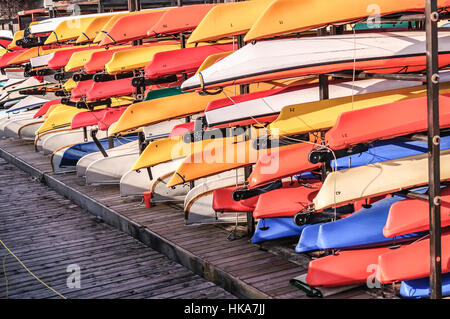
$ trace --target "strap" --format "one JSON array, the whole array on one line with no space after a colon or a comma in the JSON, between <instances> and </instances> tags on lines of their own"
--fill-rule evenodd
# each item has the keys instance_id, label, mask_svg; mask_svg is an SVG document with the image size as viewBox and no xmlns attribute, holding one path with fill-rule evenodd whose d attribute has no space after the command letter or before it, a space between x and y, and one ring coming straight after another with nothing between
<instances>
[{"instance_id":1,"label":"strap","mask_svg":"<svg viewBox=\"0 0 450 319\"><path fill-rule=\"evenodd\" d=\"M291 279L289 282L291 285L305 292L308 297L312 297L323 298L323 295L321 291L313 287L312 287L305 283L297 279Z\"/></svg>"}]
</instances>

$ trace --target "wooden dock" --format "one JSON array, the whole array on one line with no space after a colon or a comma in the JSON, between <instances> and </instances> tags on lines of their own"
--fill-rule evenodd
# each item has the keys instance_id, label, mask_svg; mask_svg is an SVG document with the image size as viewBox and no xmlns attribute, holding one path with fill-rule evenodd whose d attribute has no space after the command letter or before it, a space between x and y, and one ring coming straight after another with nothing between
<instances>
[{"instance_id":1,"label":"wooden dock","mask_svg":"<svg viewBox=\"0 0 450 319\"><path fill-rule=\"evenodd\" d=\"M305 293L290 285L288 280L305 273L310 259L305 255L296 255L287 253L291 248L283 249L252 245L248 236L228 242L229 229L219 226L207 225L185 227L182 211L174 205L159 204L149 209L137 200L124 199L120 197L118 185L102 186L86 186L83 178L79 178L74 174L55 175L51 171L50 158L34 151L33 143L29 142L2 138L0 142L0 156L45 184L110 225L128 234L206 279L222 287L237 297L250 298L307 298ZM333 298L373 298L377 294L362 287L331 296ZM49 201L54 200L55 192L49 192ZM61 205L59 201L52 206ZM30 190L23 192L29 195ZM221 297L218 291L216 296ZM68 200L65 205L70 205Z\"/></svg>"},{"instance_id":2,"label":"wooden dock","mask_svg":"<svg viewBox=\"0 0 450 319\"><path fill-rule=\"evenodd\" d=\"M47 284L67 298L228 298L236 298L216 285L204 279L160 253L148 247L126 234L97 220L92 216L83 212L81 208L41 183L34 180L26 173L0 159L0 238L11 251L36 275ZM0 252L5 267L6 278L2 268L0 279L0 298L62 298L33 278L1 245ZM79 287L68 287L67 279L79 269Z\"/></svg>"}]
</instances>

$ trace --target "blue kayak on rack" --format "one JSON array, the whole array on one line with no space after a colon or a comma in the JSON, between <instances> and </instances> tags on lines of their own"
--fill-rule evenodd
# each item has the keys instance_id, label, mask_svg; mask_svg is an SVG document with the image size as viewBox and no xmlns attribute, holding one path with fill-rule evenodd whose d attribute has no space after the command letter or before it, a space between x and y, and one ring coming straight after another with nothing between
<instances>
[{"instance_id":1,"label":"blue kayak on rack","mask_svg":"<svg viewBox=\"0 0 450 319\"><path fill-rule=\"evenodd\" d=\"M88 154L100 151L95 142L86 142L71 146L71 147L67 148L64 153L59 166L62 167L67 167L76 166L79 159ZM126 136L128 137L117 138L113 138L114 146L115 147L131 142L137 139L137 136ZM107 138L98 140L104 149L109 149L109 142Z\"/></svg>"},{"instance_id":2,"label":"blue kayak on rack","mask_svg":"<svg viewBox=\"0 0 450 319\"><path fill-rule=\"evenodd\" d=\"M301 233L305 226L299 226L294 223L293 218L287 217L289 218L268 218L259 220L254 234L252 238L252 243L255 244L260 243L266 241L273 240L281 238L296 237L300 236Z\"/></svg>"},{"instance_id":3,"label":"blue kayak on rack","mask_svg":"<svg viewBox=\"0 0 450 319\"><path fill-rule=\"evenodd\" d=\"M400 291L401 296L407 298L413 298L417 299L422 298L426 298L430 297L430 280L427 276L426 278L415 279L401 282ZM446 296L450 295L450 273L442 274L442 295Z\"/></svg>"},{"instance_id":4,"label":"blue kayak on rack","mask_svg":"<svg viewBox=\"0 0 450 319\"><path fill-rule=\"evenodd\" d=\"M297 252L304 252L312 250L347 249L352 248L358 248L391 244L423 236L427 233L423 232L407 234L400 236L388 238L383 235L383 229L386 223L391 205L396 202L404 199L404 196L392 196L376 202L369 208L362 208L348 217L331 222L308 226L307 228L314 227L314 232L308 232L306 228L302 234L296 249Z\"/></svg>"}]
</instances>

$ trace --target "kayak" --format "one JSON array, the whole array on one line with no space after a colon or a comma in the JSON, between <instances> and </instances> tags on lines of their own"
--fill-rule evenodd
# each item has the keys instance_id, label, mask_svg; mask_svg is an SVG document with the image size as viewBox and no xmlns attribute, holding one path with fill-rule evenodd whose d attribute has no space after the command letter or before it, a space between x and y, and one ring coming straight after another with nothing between
<instances>
[{"instance_id":1,"label":"kayak","mask_svg":"<svg viewBox=\"0 0 450 319\"><path fill-rule=\"evenodd\" d=\"M328 256L312 260L308 266L308 271L306 279L307 284L313 287L328 287L349 285L358 284L364 284L370 281L375 284L375 274L377 269L378 259L379 256L394 250L389 247L380 247L376 248L354 250L340 251ZM396 249L400 251L404 248Z\"/></svg>"},{"instance_id":2,"label":"kayak","mask_svg":"<svg viewBox=\"0 0 450 319\"><path fill-rule=\"evenodd\" d=\"M147 34L149 36L157 36L173 34L185 32L195 29L204 17L216 4L193 4L195 5L184 6L172 8L165 12L159 20L152 26L148 29Z\"/></svg>"},{"instance_id":3,"label":"kayak","mask_svg":"<svg viewBox=\"0 0 450 319\"><path fill-rule=\"evenodd\" d=\"M184 200L184 205L185 225L217 224L224 223L234 223L242 221L246 221L246 214L239 212L228 212L220 211L218 212L213 209L213 194L215 190L227 187L242 185L244 182L244 178L243 169L225 172L197 181L196 185L187 194ZM187 187L187 185L181 185L178 187Z\"/></svg>"},{"instance_id":4,"label":"kayak","mask_svg":"<svg viewBox=\"0 0 450 319\"><path fill-rule=\"evenodd\" d=\"M111 29L109 29L106 35L99 43L101 46L128 41L131 41L141 39L147 37L147 33L148 29L158 22L167 9L161 9L157 10L148 10L147 12L137 15L125 15L119 18L114 24Z\"/></svg>"},{"instance_id":5,"label":"kayak","mask_svg":"<svg viewBox=\"0 0 450 319\"><path fill-rule=\"evenodd\" d=\"M297 213L308 208L309 205L317 193L323 183L318 180L298 180L300 181L284 182L282 188L276 189L259 195L259 198L253 212L253 217L258 219L265 218L292 217ZM276 200L282 198L282 201Z\"/></svg>"},{"instance_id":6,"label":"kayak","mask_svg":"<svg viewBox=\"0 0 450 319\"><path fill-rule=\"evenodd\" d=\"M49 101L48 99L43 98L31 95L25 97L13 106L6 110L6 113L10 113L19 111L20 110L37 108L43 105Z\"/></svg>"},{"instance_id":7,"label":"kayak","mask_svg":"<svg viewBox=\"0 0 450 319\"><path fill-rule=\"evenodd\" d=\"M255 0L251 1L227 3L219 4L210 10L194 30L189 38L188 43L192 43L206 41L212 41L237 35L244 34L249 30L258 17L270 3L272 0Z\"/></svg>"},{"instance_id":8,"label":"kayak","mask_svg":"<svg viewBox=\"0 0 450 319\"><path fill-rule=\"evenodd\" d=\"M321 189L313 201L315 210L318 210L355 201L359 199L390 193L418 186L424 185L428 183L428 155L426 153L420 155L405 157L368 165L332 172L327 177ZM443 150L440 157L441 161L441 182L450 179L450 166L448 165L450 157L450 150Z\"/></svg>"},{"instance_id":9,"label":"kayak","mask_svg":"<svg viewBox=\"0 0 450 319\"><path fill-rule=\"evenodd\" d=\"M93 19L84 29L80 34L74 43L79 44L85 43L93 41L100 31L111 18L115 15L121 13L111 13L110 15L104 16L100 16Z\"/></svg>"},{"instance_id":10,"label":"kayak","mask_svg":"<svg viewBox=\"0 0 450 319\"><path fill-rule=\"evenodd\" d=\"M45 132L55 129L70 126L71 121L74 116L78 113L82 112L86 112L88 110L84 110L69 106L63 105L54 105L55 107L53 111L49 114L47 111L46 117L48 115L41 127L37 130L35 134L38 135Z\"/></svg>"},{"instance_id":11,"label":"kayak","mask_svg":"<svg viewBox=\"0 0 450 319\"><path fill-rule=\"evenodd\" d=\"M76 82L76 87L71 90L71 100L74 101L78 101L82 98L83 98L96 82L95 82L91 79L89 80Z\"/></svg>"},{"instance_id":12,"label":"kayak","mask_svg":"<svg viewBox=\"0 0 450 319\"><path fill-rule=\"evenodd\" d=\"M71 56L64 68L65 72L73 72L82 69L84 66L90 59L93 53L101 51L105 51L106 49L102 47L97 48L93 46L90 50L86 50L74 52Z\"/></svg>"},{"instance_id":13,"label":"kayak","mask_svg":"<svg viewBox=\"0 0 450 319\"><path fill-rule=\"evenodd\" d=\"M177 95L136 103L129 107L123 114L110 134L114 134L159 122L175 118L183 117L203 112L208 103L221 97L223 97L235 95L235 87L225 88L220 94L212 95L201 95L194 92ZM283 84L278 83L251 85L249 91L255 91L273 88Z\"/></svg>"},{"instance_id":14,"label":"kayak","mask_svg":"<svg viewBox=\"0 0 450 319\"><path fill-rule=\"evenodd\" d=\"M206 58L200 66L197 71L196 74L203 71L205 69L206 69L218 61L227 56L228 56L234 52L236 51L234 50L230 51L221 53L213 54Z\"/></svg>"},{"instance_id":15,"label":"kayak","mask_svg":"<svg viewBox=\"0 0 450 319\"><path fill-rule=\"evenodd\" d=\"M10 61L20 55L25 51L23 50L17 50L15 51L7 52L0 57L0 68L4 68L8 66L9 61Z\"/></svg>"},{"instance_id":16,"label":"kayak","mask_svg":"<svg viewBox=\"0 0 450 319\"><path fill-rule=\"evenodd\" d=\"M8 44L7 49L10 50L18 50L17 41L22 39L24 37L25 31L26 30L19 30L14 33L12 41Z\"/></svg>"},{"instance_id":17,"label":"kayak","mask_svg":"<svg viewBox=\"0 0 450 319\"><path fill-rule=\"evenodd\" d=\"M234 45L231 44L221 44L217 45L212 45L188 48L181 49L157 53L154 56L152 61L144 69L146 78L157 78L168 75L184 73L188 74L196 71L207 57L213 54L221 53L231 51Z\"/></svg>"},{"instance_id":18,"label":"kayak","mask_svg":"<svg viewBox=\"0 0 450 319\"><path fill-rule=\"evenodd\" d=\"M56 51L52 53L53 57L49 60L47 66L48 64L49 69L54 70L58 70L64 68L67 64L71 57L75 52L84 51L88 51L93 50L93 48L88 46L82 46L78 47L72 48L65 50Z\"/></svg>"},{"instance_id":19,"label":"kayak","mask_svg":"<svg viewBox=\"0 0 450 319\"><path fill-rule=\"evenodd\" d=\"M257 82L283 78L348 70L364 71L380 73L385 72L394 73L401 72L407 67L408 72L414 72L426 70L425 47L425 32L417 31L410 32L389 32L336 35L324 37L310 37L257 42L256 44L248 44L202 71L200 75L196 75L186 80L182 86L182 90L192 90L202 87L206 88L221 87L231 83L236 84ZM449 31L439 31L439 68L449 64L450 35Z\"/></svg>"},{"instance_id":20,"label":"kayak","mask_svg":"<svg viewBox=\"0 0 450 319\"><path fill-rule=\"evenodd\" d=\"M285 218L281 217L282 218L268 218L260 219L257 224L254 235L252 236L251 241L254 244L262 243L262 242L275 240L276 239L294 237L298 238L302 232L306 225L299 226L295 224L292 217Z\"/></svg>"},{"instance_id":21,"label":"kayak","mask_svg":"<svg viewBox=\"0 0 450 319\"><path fill-rule=\"evenodd\" d=\"M421 298L430 298L430 277L416 279L404 281L401 282L400 291L401 296L405 298L412 298L416 299ZM450 274L447 273L442 276L442 295L446 296L450 295Z\"/></svg>"},{"instance_id":22,"label":"kayak","mask_svg":"<svg viewBox=\"0 0 450 319\"><path fill-rule=\"evenodd\" d=\"M389 1L383 0L375 2L376 8L373 7L374 3L369 0L353 0L346 2L345 7L339 0L328 1L324 3L312 1L278 0L270 3L264 11L258 18L244 38L248 42L264 38L272 37L283 34L303 31L311 29L320 28L330 25L359 20L369 17L375 12L379 16L383 16L395 13L424 12L425 8L425 3L420 0L413 0ZM450 1L446 0L437 1L438 8L442 8L450 6ZM326 10L326 15L320 14Z\"/></svg>"},{"instance_id":23,"label":"kayak","mask_svg":"<svg viewBox=\"0 0 450 319\"><path fill-rule=\"evenodd\" d=\"M311 110L308 106L319 101L319 85L310 80L306 80L307 83L254 93L241 95L214 101L208 104L205 114L208 125L218 127L225 126L229 126L266 122L271 122L276 119L284 107L289 107L309 103L304 108L302 105L302 111ZM373 93L377 93L381 95L381 91L388 91L398 88L403 88L417 85L417 83L412 82L381 80L374 80L372 79L353 82L345 82L339 81L330 83L329 88L329 98L332 99Z\"/></svg>"},{"instance_id":24,"label":"kayak","mask_svg":"<svg viewBox=\"0 0 450 319\"><path fill-rule=\"evenodd\" d=\"M391 238L383 236L383 228L386 222L391 205L400 201L405 198L397 196L392 196L376 202L369 208L363 208L347 217L332 222L316 224L317 232L307 233L309 232L303 232L296 248L296 252L305 252L311 250L352 249L358 248L388 245L424 236L424 233L411 233ZM306 248L301 244L308 243Z\"/></svg>"},{"instance_id":25,"label":"kayak","mask_svg":"<svg viewBox=\"0 0 450 319\"><path fill-rule=\"evenodd\" d=\"M389 215L382 233L387 237L392 237L414 232L425 231L429 229L429 206L427 201L416 199L406 199L402 201L394 204L390 207ZM441 190L441 227L443 228L450 225L450 207L449 203L450 197L450 188L446 187Z\"/></svg>"},{"instance_id":26,"label":"kayak","mask_svg":"<svg viewBox=\"0 0 450 319\"><path fill-rule=\"evenodd\" d=\"M326 145L331 149L336 150L348 148L359 143L366 143L380 138L387 139L403 135L426 131L428 126L426 113L427 97L421 97L358 110L346 112L339 115L334 126L325 134ZM450 127L450 94L441 94L439 97L439 124L441 128L445 128Z\"/></svg>"},{"instance_id":27,"label":"kayak","mask_svg":"<svg viewBox=\"0 0 450 319\"><path fill-rule=\"evenodd\" d=\"M180 49L180 44L168 44L160 43L160 45L156 46L145 47L123 51L114 52L113 56L109 62L105 64L105 69L107 73L113 75L124 72L131 71L144 67L152 61L153 57L156 53Z\"/></svg>"},{"instance_id":28,"label":"kayak","mask_svg":"<svg viewBox=\"0 0 450 319\"><path fill-rule=\"evenodd\" d=\"M379 256L378 261L377 279L383 284L394 282L421 278L429 276L430 272L430 241L428 237L418 241L414 242L398 250L394 250L386 253ZM450 265L449 261L450 255L450 233L447 229L442 232L441 243L441 259L442 273L444 274L450 272Z\"/></svg>"},{"instance_id":29,"label":"kayak","mask_svg":"<svg viewBox=\"0 0 450 319\"><path fill-rule=\"evenodd\" d=\"M75 130L71 130L66 128L67 129L62 129L54 130L46 132L41 135L35 137L40 140L40 146L37 146L38 151L42 151L44 155L52 154L56 151L67 146L89 141L92 141L91 134L91 129L88 128L87 133L87 139L83 130L79 129ZM100 139L105 137L105 134L103 132L99 132L96 137Z\"/></svg>"},{"instance_id":30,"label":"kayak","mask_svg":"<svg viewBox=\"0 0 450 319\"><path fill-rule=\"evenodd\" d=\"M94 152L81 157L77 163L76 168L77 176L84 178L87 167L93 162L98 159L104 158L104 156L99 150L98 152ZM129 150L136 151L138 148L138 141L136 140L130 142L126 142L112 149L105 149L106 154L111 157L118 155L125 154L129 152Z\"/></svg>"},{"instance_id":31,"label":"kayak","mask_svg":"<svg viewBox=\"0 0 450 319\"><path fill-rule=\"evenodd\" d=\"M233 192L240 188L238 186L234 186L230 187L226 187L213 190L212 209L216 212L224 213L229 212L241 212L252 213L258 200L258 196L253 197L248 199L237 201L233 200Z\"/></svg>"},{"instance_id":32,"label":"kayak","mask_svg":"<svg viewBox=\"0 0 450 319\"><path fill-rule=\"evenodd\" d=\"M344 112L368 108L391 103L403 100L408 100L426 96L426 86L414 86L409 87L359 95L352 97L345 97L317 102L293 105L283 108L278 118L268 126L272 136L298 134L330 128L334 126L340 114ZM440 94L450 93L450 83L440 83ZM405 83L402 80L397 82Z\"/></svg>"},{"instance_id":33,"label":"kayak","mask_svg":"<svg viewBox=\"0 0 450 319\"><path fill-rule=\"evenodd\" d=\"M93 52L89 60L85 63L83 67L84 71L88 74L94 74L103 70L106 63L110 61L114 53L120 51L126 50L130 50L132 46L124 45L124 46L113 48L107 49L109 50L99 51Z\"/></svg>"},{"instance_id":34,"label":"kayak","mask_svg":"<svg viewBox=\"0 0 450 319\"><path fill-rule=\"evenodd\" d=\"M131 85L131 78L126 78L104 82L93 82L93 80L83 81L85 82L92 81L92 85L86 90L85 95L87 101L94 101L108 98L113 97L117 97L130 95L136 93L136 88Z\"/></svg>"},{"instance_id":35,"label":"kayak","mask_svg":"<svg viewBox=\"0 0 450 319\"><path fill-rule=\"evenodd\" d=\"M71 124L72 129L82 128L87 126L98 125L100 124L107 113L110 113L109 117L114 113L119 113L119 116L125 110L127 106L124 107L108 108L86 112L79 113L75 115L72 119Z\"/></svg>"}]
</instances>

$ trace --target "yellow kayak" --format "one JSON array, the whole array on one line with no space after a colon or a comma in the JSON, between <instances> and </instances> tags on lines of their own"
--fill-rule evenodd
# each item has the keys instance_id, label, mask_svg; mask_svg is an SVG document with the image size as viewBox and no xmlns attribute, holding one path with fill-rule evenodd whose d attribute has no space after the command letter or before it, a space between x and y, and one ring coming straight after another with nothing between
<instances>
[{"instance_id":1,"label":"yellow kayak","mask_svg":"<svg viewBox=\"0 0 450 319\"><path fill-rule=\"evenodd\" d=\"M79 44L88 42L92 42L96 37L109 20L113 18L116 15L108 15L106 16L99 16L92 20L80 34L76 40L75 43Z\"/></svg>"},{"instance_id":2,"label":"yellow kayak","mask_svg":"<svg viewBox=\"0 0 450 319\"><path fill-rule=\"evenodd\" d=\"M181 48L179 44L162 44L157 46L143 47L136 49L120 51L114 53L111 59L105 66L106 72L113 75L123 72L131 71L137 69L142 68L152 61L153 57L156 53L174 50Z\"/></svg>"},{"instance_id":3,"label":"yellow kayak","mask_svg":"<svg viewBox=\"0 0 450 319\"><path fill-rule=\"evenodd\" d=\"M209 11L188 39L188 43L191 43L216 40L246 33L251 27L256 20L269 4L273 0L253 0L249 1L236 2L219 4Z\"/></svg>"},{"instance_id":4,"label":"yellow kayak","mask_svg":"<svg viewBox=\"0 0 450 319\"><path fill-rule=\"evenodd\" d=\"M55 29L49 36L46 40L44 44L51 44L76 39L86 30L87 30L91 23L96 20L99 16L93 16L85 17L81 16L74 19L66 20L59 23ZM111 17L111 15L102 15L101 17Z\"/></svg>"},{"instance_id":5,"label":"yellow kayak","mask_svg":"<svg viewBox=\"0 0 450 319\"><path fill-rule=\"evenodd\" d=\"M266 149L256 150L253 146L253 140L245 141L240 136L237 143L227 143L225 139L220 139L214 140L204 148L202 152L192 153L184 159L167 184L167 187L170 187L201 178L210 176L234 169L254 164L262 156L269 155L274 149ZM291 146L283 146L282 148L293 147Z\"/></svg>"},{"instance_id":6,"label":"yellow kayak","mask_svg":"<svg viewBox=\"0 0 450 319\"><path fill-rule=\"evenodd\" d=\"M94 46L91 50L84 50L76 52L73 53L70 58L65 67L65 72L70 72L78 70L82 68L89 61L91 57L94 52L105 51L105 48L101 48L97 47Z\"/></svg>"},{"instance_id":7,"label":"yellow kayak","mask_svg":"<svg viewBox=\"0 0 450 319\"><path fill-rule=\"evenodd\" d=\"M20 30L16 32L15 31L12 42L6 47L8 48L6 49L11 50L17 47L17 46L16 42L24 37L24 30Z\"/></svg>"},{"instance_id":8,"label":"yellow kayak","mask_svg":"<svg viewBox=\"0 0 450 319\"><path fill-rule=\"evenodd\" d=\"M77 86L77 82L76 82L71 78L65 82L63 87L66 92L69 92Z\"/></svg>"},{"instance_id":9,"label":"yellow kayak","mask_svg":"<svg viewBox=\"0 0 450 319\"><path fill-rule=\"evenodd\" d=\"M75 115L82 112L86 112L86 109L78 109L78 108L60 104L54 105L55 107L51 111L47 112L44 123L41 126L35 133L35 136L45 132L56 129L64 127L70 126L72 120Z\"/></svg>"},{"instance_id":10,"label":"yellow kayak","mask_svg":"<svg viewBox=\"0 0 450 319\"><path fill-rule=\"evenodd\" d=\"M205 69L209 67L218 61L218 60L223 58L233 53L235 51L227 51L229 52L224 52L211 55L206 58L203 62L198 69L196 73L197 74Z\"/></svg>"},{"instance_id":11,"label":"yellow kayak","mask_svg":"<svg viewBox=\"0 0 450 319\"><path fill-rule=\"evenodd\" d=\"M276 120L269 125L270 134L274 136L278 136L298 134L331 128L335 123L339 115L344 112L377 106L403 100L425 96L427 91L426 86L416 86L407 88L357 95L354 96L352 102L352 97L346 97L301 104L284 107ZM440 92L441 94L450 92L450 82L440 84Z\"/></svg>"}]
</instances>

